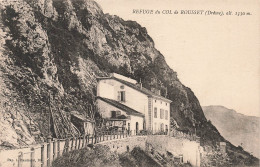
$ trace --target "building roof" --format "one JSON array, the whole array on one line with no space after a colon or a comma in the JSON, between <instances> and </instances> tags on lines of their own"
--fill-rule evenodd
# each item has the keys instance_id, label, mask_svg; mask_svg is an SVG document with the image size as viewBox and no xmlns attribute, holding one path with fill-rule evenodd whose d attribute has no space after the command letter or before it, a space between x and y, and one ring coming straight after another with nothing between
<instances>
[{"instance_id":1,"label":"building roof","mask_svg":"<svg viewBox=\"0 0 260 167\"><path fill-rule=\"evenodd\" d=\"M137 111L125 105L114 100L101 97L97 97L97 99L99 99L109 104L114 106L115 107L120 109L124 111L129 115L141 116L144 117L144 114Z\"/></svg>"},{"instance_id":2,"label":"building roof","mask_svg":"<svg viewBox=\"0 0 260 167\"><path fill-rule=\"evenodd\" d=\"M109 77L101 77L96 79L98 80L102 80L113 79L134 89L150 97L152 97L162 100L166 101L170 103L172 102L172 101L162 96L158 95L147 89L136 84L134 84L130 82L117 78L113 76Z\"/></svg>"},{"instance_id":3,"label":"building roof","mask_svg":"<svg viewBox=\"0 0 260 167\"><path fill-rule=\"evenodd\" d=\"M89 118L87 118L83 115L76 111L71 111L71 115L83 121L84 122L93 122L95 121Z\"/></svg>"}]
</instances>

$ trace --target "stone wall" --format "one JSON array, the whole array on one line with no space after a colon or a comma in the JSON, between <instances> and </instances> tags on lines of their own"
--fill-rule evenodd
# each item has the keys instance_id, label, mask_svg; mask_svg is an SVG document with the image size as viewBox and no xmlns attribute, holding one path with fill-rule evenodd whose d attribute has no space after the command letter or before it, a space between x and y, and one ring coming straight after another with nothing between
<instances>
[{"instance_id":1,"label":"stone wall","mask_svg":"<svg viewBox=\"0 0 260 167\"><path fill-rule=\"evenodd\" d=\"M147 147L153 148L158 152L165 155L167 154L167 151L172 153L174 157L177 157L182 156L183 158L183 162L188 162L193 166L200 166L200 155L201 151L202 151L199 143L198 142L187 140L189 139L176 138L168 136L156 135L153 135L149 136L133 136L129 138L120 139L116 139L111 141L105 141L97 144L105 145L110 147L111 151L114 151L120 154L126 152L126 151L130 151L135 147L139 147L144 150L150 150Z\"/></svg>"},{"instance_id":2,"label":"stone wall","mask_svg":"<svg viewBox=\"0 0 260 167\"><path fill-rule=\"evenodd\" d=\"M167 151L172 153L174 157L179 157L181 154L184 163L190 162L192 166L200 166L200 146L198 142L187 140L189 139L176 138L164 135L151 135L147 136L132 136L124 138L112 139L109 137L104 137L104 142L103 140L94 145L101 145L108 146L111 151L115 151L119 154L121 154L128 151L132 151L134 147L139 147L144 150L148 151L152 148L158 152L162 155L166 155ZM22 148L24 149L8 150L4 150L0 152L0 167L9 166L18 167L18 158L19 152L23 152L23 159L25 160L22 164L23 167L31 166L31 152L30 148ZM33 147L35 151L34 155L35 165L40 167L41 159L41 145L35 145ZM80 142L82 147L76 146L75 145L76 142L69 141L69 150L79 149L83 147L82 145L82 141ZM65 141L60 140L60 154L61 156L64 149ZM47 147L44 147L44 153L45 158L44 163L47 164ZM53 140L50 145L50 150L54 150ZM57 142L56 144L56 152L57 150ZM79 141L77 141L77 142L79 146ZM92 143L91 140L88 142ZM53 157L53 154L50 155Z\"/></svg>"},{"instance_id":3,"label":"stone wall","mask_svg":"<svg viewBox=\"0 0 260 167\"><path fill-rule=\"evenodd\" d=\"M158 152L166 155L167 151L172 153L174 157L182 156L183 158L183 162L187 162L191 163L192 166L200 166L200 155L201 149L200 144L194 141L191 141L187 139L181 138L176 138L168 136L149 136L147 139L147 144L151 146Z\"/></svg>"},{"instance_id":4,"label":"stone wall","mask_svg":"<svg viewBox=\"0 0 260 167\"><path fill-rule=\"evenodd\" d=\"M144 150L145 150L145 146L147 138L147 136L135 136L131 137L122 139L117 139L110 141L105 141L97 144L101 145L105 145L109 147L110 147L111 151L114 151L120 154L129 151L133 151L131 150L135 147L139 147Z\"/></svg>"}]
</instances>

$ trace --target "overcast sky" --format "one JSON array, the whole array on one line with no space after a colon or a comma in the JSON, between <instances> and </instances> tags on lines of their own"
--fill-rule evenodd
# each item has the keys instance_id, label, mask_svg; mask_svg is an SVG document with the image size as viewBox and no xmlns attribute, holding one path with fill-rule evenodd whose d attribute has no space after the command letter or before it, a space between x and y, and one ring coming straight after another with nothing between
<instances>
[{"instance_id":1,"label":"overcast sky","mask_svg":"<svg viewBox=\"0 0 260 167\"><path fill-rule=\"evenodd\" d=\"M147 28L148 33L153 39L155 43L155 47L164 55L169 66L178 73L178 76L183 84L191 88L199 100L202 106L207 105L221 105L247 115L260 116L260 12L260 6L259 1L255 0L248 1L236 0L186 0L185 3L181 0L164 0L160 1L156 0L97 0L103 9L104 13L108 13L113 15L117 15L126 20L134 20L143 26ZM251 12L252 16L216 16L192 15L134 14L132 9L171 10L172 14L176 10L202 10L221 11L226 12L230 10L233 14L237 11Z\"/></svg>"}]
</instances>

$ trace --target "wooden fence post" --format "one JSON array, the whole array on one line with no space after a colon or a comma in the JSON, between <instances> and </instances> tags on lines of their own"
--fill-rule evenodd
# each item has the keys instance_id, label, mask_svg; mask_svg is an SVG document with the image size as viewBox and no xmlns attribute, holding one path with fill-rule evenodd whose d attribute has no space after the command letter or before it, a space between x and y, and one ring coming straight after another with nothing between
<instances>
[{"instance_id":1,"label":"wooden fence post","mask_svg":"<svg viewBox=\"0 0 260 167\"><path fill-rule=\"evenodd\" d=\"M57 139L54 139L53 144L53 159L56 159L57 157Z\"/></svg>"},{"instance_id":2,"label":"wooden fence post","mask_svg":"<svg viewBox=\"0 0 260 167\"><path fill-rule=\"evenodd\" d=\"M48 144L45 143L41 145L41 166L44 167L46 166L46 161L47 151L46 153L48 145Z\"/></svg>"},{"instance_id":3,"label":"wooden fence post","mask_svg":"<svg viewBox=\"0 0 260 167\"><path fill-rule=\"evenodd\" d=\"M79 136L78 141L78 149L82 148L81 147L81 136Z\"/></svg>"},{"instance_id":4,"label":"wooden fence post","mask_svg":"<svg viewBox=\"0 0 260 167\"><path fill-rule=\"evenodd\" d=\"M31 167L35 167L35 150L32 146L31 151L31 158L30 156L31 160Z\"/></svg>"},{"instance_id":5,"label":"wooden fence post","mask_svg":"<svg viewBox=\"0 0 260 167\"><path fill-rule=\"evenodd\" d=\"M69 143L73 143L72 142L71 138L66 138L66 139L65 143L67 140L68 145L66 149L66 152L69 152L71 149L71 144Z\"/></svg>"},{"instance_id":6,"label":"wooden fence post","mask_svg":"<svg viewBox=\"0 0 260 167\"><path fill-rule=\"evenodd\" d=\"M74 137L72 137L71 146L71 151L75 149L73 149L74 147Z\"/></svg>"},{"instance_id":7,"label":"wooden fence post","mask_svg":"<svg viewBox=\"0 0 260 167\"><path fill-rule=\"evenodd\" d=\"M82 144L82 148L86 147L85 146L86 140L86 136L84 132Z\"/></svg>"},{"instance_id":8,"label":"wooden fence post","mask_svg":"<svg viewBox=\"0 0 260 167\"><path fill-rule=\"evenodd\" d=\"M19 152L18 157L18 167L22 167L23 159L23 152Z\"/></svg>"},{"instance_id":9,"label":"wooden fence post","mask_svg":"<svg viewBox=\"0 0 260 167\"><path fill-rule=\"evenodd\" d=\"M60 147L60 140L58 140L57 145L57 157L61 156L60 155L60 150L61 152Z\"/></svg>"},{"instance_id":10,"label":"wooden fence post","mask_svg":"<svg viewBox=\"0 0 260 167\"><path fill-rule=\"evenodd\" d=\"M92 145L94 144L94 140L93 142L94 138L93 133L92 135Z\"/></svg>"},{"instance_id":11,"label":"wooden fence post","mask_svg":"<svg viewBox=\"0 0 260 167\"><path fill-rule=\"evenodd\" d=\"M48 136L47 141L48 145L47 146L47 166L50 167L51 165L52 158L50 157L52 157L51 150L52 152L51 147L51 141L52 143L51 138L52 140L51 136Z\"/></svg>"},{"instance_id":12,"label":"wooden fence post","mask_svg":"<svg viewBox=\"0 0 260 167\"><path fill-rule=\"evenodd\" d=\"M75 137L75 146L74 148L76 151L78 142L78 137Z\"/></svg>"},{"instance_id":13,"label":"wooden fence post","mask_svg":"<svg viewBox=\"0 0 260 167\"><path fill-rule=\"evenodd\" d=\"M101 133L103 134L103 142L105 139L105 132Z\"/></svg>"},{"instance_id":14,"label":"wooden fence post","mask_svg":"<svg viewBox=\"0 0 260 167\"><path fill-rule=\"evenodd\" d=\"M45 156L46 158L45 153L45 147L46 149L45 144L44 144L42 145L41 146L41 167L45 167Z\"/></svg>"},{"instance_id":15,"label":"wooden fence post","mask_svg":"<svg viewBox=\"0 0 260 167\"><path fill-rule=\"evenodd\" d=\"M125 129L123 132L123 139L124 137Z\"/></svg>"}]
</instances>

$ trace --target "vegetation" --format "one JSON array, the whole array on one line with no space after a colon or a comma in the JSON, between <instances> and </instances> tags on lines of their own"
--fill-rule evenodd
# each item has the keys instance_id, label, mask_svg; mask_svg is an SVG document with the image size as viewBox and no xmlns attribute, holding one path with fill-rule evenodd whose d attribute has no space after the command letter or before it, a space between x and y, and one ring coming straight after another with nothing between
<instances>
[{"instance_id":1,"label":"vegetation","mask_svg":"<svg viewBox=\"0 0 260 167\"><path fill-rule=\"evenodd\" d=\"M109 147L104 146L100 145L97 145L92 148L94 149L86 148L78 150L74 150L70 152L65 154L61 157L58 158L54 161L53 162L52 166L55 167L102 167L100 166L109 167L119 167L120 165L119 158L117 154L113 152L110 151Z\"/></svg>"}]
</instances>

